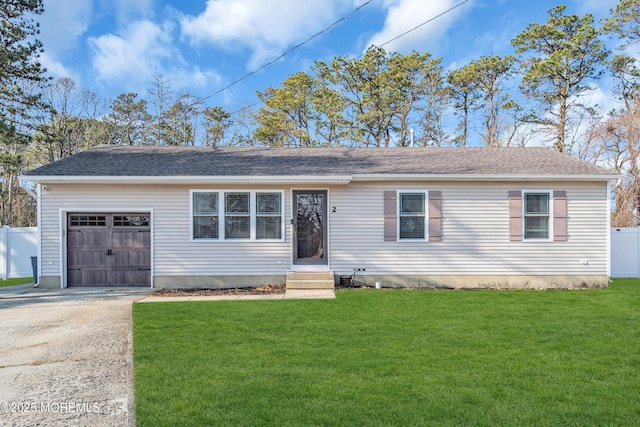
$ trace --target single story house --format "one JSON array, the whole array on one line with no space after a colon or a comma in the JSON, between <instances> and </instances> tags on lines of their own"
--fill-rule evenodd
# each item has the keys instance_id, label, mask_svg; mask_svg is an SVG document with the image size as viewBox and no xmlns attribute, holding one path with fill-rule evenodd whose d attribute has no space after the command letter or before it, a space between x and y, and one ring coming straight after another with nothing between
<instances>
[{"instance_id":1,"label":"single story house","mask_svg":"<svg viewBox=\"0 0 640 427\"><path fill-rule=\"evenodd\" d=\"M27 172L21 179L37 183L39 238L39 283L41 287L108 286L140 286L168 288L254 286L296 281L312 283L313 275L323 273L333 281L356 272L356 282L387 287L516 288L574 288L607 286L609 274L610 187L619 176L604 168L546 148L250 148L217 147L101 146Z\"/></svg>"}]
</instances>

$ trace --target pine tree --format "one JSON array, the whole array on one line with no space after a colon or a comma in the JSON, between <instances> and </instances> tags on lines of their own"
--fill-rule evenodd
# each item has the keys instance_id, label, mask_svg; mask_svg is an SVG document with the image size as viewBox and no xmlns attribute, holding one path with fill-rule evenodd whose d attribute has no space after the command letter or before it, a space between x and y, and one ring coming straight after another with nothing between
<instances>
[{"instance_id":1,"label":"pine tree","mask_svg":"<svg viewBox=\"0 0 640 427\"><path fill-rule=\"evenodd\" d=\"M0 157L0 168L2 176L2 184L0 196L2 212L1 218L3 224L13 225L13 212L14 197L17 192L15 181L23 166L24 159L23 152L29 141L27 134L33 123L30 119L34 110L44 107L38 86L47 80L44 76L44 71L37 58L42 51L42 43L35 38L39 32L38 25L33 19L33 15L41 14L43 10L42 0L3 0L0 5L0 146L2 151Z\"/></svg>"}]
</instances>

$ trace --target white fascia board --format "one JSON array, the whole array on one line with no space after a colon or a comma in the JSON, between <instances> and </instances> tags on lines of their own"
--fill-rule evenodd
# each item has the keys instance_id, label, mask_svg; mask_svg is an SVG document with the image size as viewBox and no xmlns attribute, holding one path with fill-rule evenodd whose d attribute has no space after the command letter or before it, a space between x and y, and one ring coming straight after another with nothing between
<instances>
[{"instance_id":1,"label":"white fascia board","mask_svg":"<svg viewBox=\"0 0 640 427\"><path fill-rule=\"evenodd\" d=\"M477 174L357 174L352 176L346 175L325 176L311 175L305 176L285 175L263 176L45 176L19 176L20 180L38 183L76 183L89 184L112 183L143 184L206 184L215 183L238 184L320 184L345 185L351 182L394 181L592 181L606 181L619 179L620 175L505 175L497 174L493 175Z\"/></svg>"},{"instance_id":2,"label":"white fascia board","mask_svg":"<svg viewBox=\"0 0 640 427\"><path fill-rule=\"evenodd\" d=\"M355 174L351 177L353 182L379 181L608 181L612 179L618 179L619 175L519 175L507 175L497 174L493 175L481 174Z\"/></svg>"},{"instance_id":3,"label":"white fascia board","mask_svg":"<svg viewBox=\"0 0 640 427\"><path fill-rule=\"evenodd\" d=\"M20 176L21 180L37 183L47 183L51 184L62 183L100 184L109 183L136 184L218 184L222 183L231 184L322 184L345 185L351 182L351 176L346 175L328 176L317 176L313 175L303 176L286 175L270 176L45 176L37 176Z\"/></svg>"}]
</instances>

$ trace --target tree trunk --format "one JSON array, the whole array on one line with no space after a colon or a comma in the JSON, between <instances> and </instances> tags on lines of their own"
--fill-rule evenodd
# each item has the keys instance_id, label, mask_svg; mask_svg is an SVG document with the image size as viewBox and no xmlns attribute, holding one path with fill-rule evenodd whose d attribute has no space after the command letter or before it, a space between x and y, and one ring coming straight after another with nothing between
<instances>
[{"instance_id":1,"label":"tree trunk","mask_svg":"<svg viewBox=\"0 0 640 427\"><path fill-rule=\"evenodd\" d=\"M566 131L567 111L567 105L568 101L567 96L563 95L560 99L559 112L557 127L557 140L555 144L555 148L560 152L564 154L566 146L565 135Z\"/></svg>"}]
</instances>

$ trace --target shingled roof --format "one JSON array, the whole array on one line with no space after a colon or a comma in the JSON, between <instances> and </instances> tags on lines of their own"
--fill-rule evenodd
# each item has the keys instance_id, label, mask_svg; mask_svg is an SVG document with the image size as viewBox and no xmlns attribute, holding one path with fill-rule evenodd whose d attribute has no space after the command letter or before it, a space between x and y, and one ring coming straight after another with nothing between
<instances>
[{"instance_id":1,"label":"shingled roof","mask_svg":"<svg viewBox=\"0 0 640 427\"><path fill-rule=\"evenodd\" d=\"M435 177L459 175L482 176L576 176L610 179L615 173L601 167L546 148L426 148L422 147L372 148L271 148L124 146L100 146L35 169L24 174L26 179L43 180L47 177L204 177L214 176L237 177L285 176L426 175Z\"/></svg>"}]
</instances>

